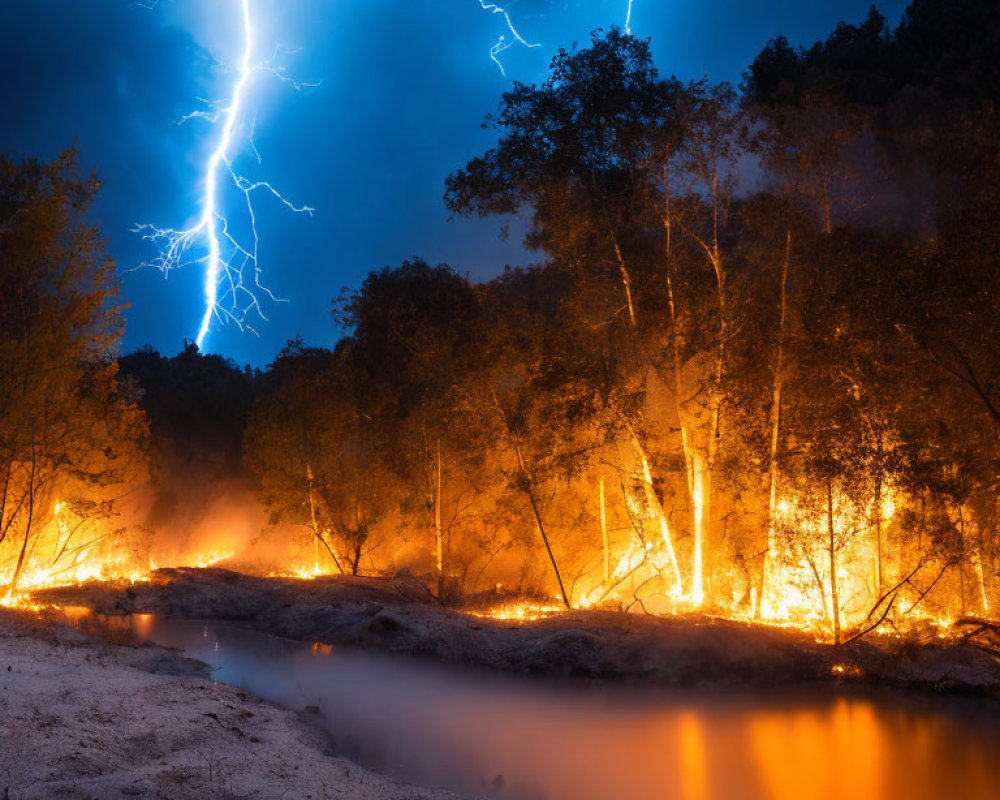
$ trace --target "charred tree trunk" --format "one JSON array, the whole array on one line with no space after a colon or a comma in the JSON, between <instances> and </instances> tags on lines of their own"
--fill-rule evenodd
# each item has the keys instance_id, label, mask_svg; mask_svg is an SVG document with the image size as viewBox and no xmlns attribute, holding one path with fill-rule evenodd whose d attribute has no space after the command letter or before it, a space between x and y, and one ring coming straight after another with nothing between
<instances>
[{"instance_id":1,"label":"charred tree trunk","mask_svg":"<svg viewBox=\"0 0 1000 800\"><path fill-rule=\"evenodd\" d=\"M705 567L699 569L708 575L707 584L709 605L714 602L712 520L714 497L715 472L720 455L722 424L723 387L728 327L726 293L726 272L722 260L718 233L719 215L718 182L717 170L713 168L712 179L713 213L713 239L711 249L711 261L715 272L719 318L715 373L711 402L712 427L710 434L707 459L702 489L703 501L702 515L703 523L696 539L696 546L703 555ZM705 585L691 588L697 604L701 605L705 592Z\"/></svg>"},{"instance_id":2,"label":"charred tree trunk","mask_svg":"<svg viewBox=\"0 0 1000 800\"><path fill-rule=\"evenodd\" d=\"M10 526L7 522L7 506L10 489L10 484L13 467L13 463L12 459L7 459L6 464L6 468L4 474L3 489L0 495L0 545L5 539Z\"/></svg>"},{"instance_id":3,"label":"charred tree trunk","mask_svg":"<svg viewBox=\"0 0 1000 800\"><path fill-rule=\"evenodd\" d=\"M517 447L518 459L521 465L522 480L536 523L539 532L546 550L558 584L563 605L568 609L572 607L555 557L551 547L549 539L545 529L531 482L531 478L525 470L523 459Z\"/></svg>"}]
</instances>

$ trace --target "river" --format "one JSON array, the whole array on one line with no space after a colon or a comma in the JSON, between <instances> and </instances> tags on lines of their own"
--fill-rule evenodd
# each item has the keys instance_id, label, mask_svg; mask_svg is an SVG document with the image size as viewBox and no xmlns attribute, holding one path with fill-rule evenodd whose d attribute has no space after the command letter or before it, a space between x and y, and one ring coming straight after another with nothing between
<instances>
[{"instance_id":1,"label":"river","mask_svg":"<svg viewBox=\"0 0 1000 800\"><path fill-rule=\"evenodd\" d=\"M287 640L225 624L142 615L101 619L78 611L68 616L77 624L130 628L142 639L178 649L212 666L212 677L278 703L315 714L332 735L335 751L372 769L420 785L446 787L469 796L511 800L978 800L1000 799L1000 725L995 705L972 700L798 690L786 692L653 691L544 681L369 652Z\"/></svg>"}]
</instances>

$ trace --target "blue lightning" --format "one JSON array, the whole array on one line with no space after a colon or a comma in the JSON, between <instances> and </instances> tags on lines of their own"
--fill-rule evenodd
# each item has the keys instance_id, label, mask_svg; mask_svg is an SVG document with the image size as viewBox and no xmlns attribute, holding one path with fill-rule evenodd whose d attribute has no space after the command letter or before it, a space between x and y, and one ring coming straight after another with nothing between
<instances>
[{"instance_id":1,"label":"blue lightning","mask_svg":"<svg viewBox=\"0 0 1000 800\"><path fill-rule=\"evenodd\" d=\"M508 40L505 34L501 34L496 43L490 48L490 57L498 66L502 74L506 78L506 72L504 66L499 57L505 51L516 44L519 44L526 48L531 49L539 47L541 43L533 43L528 41L518 32L506 7L487 2L487 0L478 0L482 10L492 14L502 15L512 39Z\"/></svg>"},{"instance_id":2,"label":"blue lightning","mask_svg":"<svg viewBox=\"0 0 1000 800\"><path fill-rule=\"evenodd\" d=\"M143 266L154 266L166 274L190 263L203 264L205 268L204 291L205 308L196 338L197 346L202 347L214 320L222 323L230 319L241 329L254 330L247 322L251 311L266 320L257 296L259 290L275 301L276 299L260 282L259 245L253 196L260 192L269 193L293 212L313 214L314 208L294 205L266 181L250 181L236 172L233 166L234 139L243 116L247 90L256 74L264 70L299 89L316 85L298 82L290 77L282 66L274 66L279 50L268 60L254 62L254 27L249 0L240 0L243 49L236 79L228 100L206 104L209 108L188 114L181 122L200 117L221 126L218 140L205 166L199 217L193 226L182 229L162 228L147 224L137 226L136 230L146 240L155 242L161 247L158 255ZM240 192L245 202L250 232L249 243L241 243L232 231L224 211L220 193L222 186L228 182ZM250 147L259 162L260 156L253 141L254 120L248 138ZM203 247L207 251L203 256L193 257ZM245 276L252 270L252 284Z\"/></svg>"},{"instance_id":3,"label":"blue lightning","mask_svg":"<svg viewBox=\"0 0 1000 800\"><path fill-rule=\"evenodd\" d=\"M253 197L260 192L268 193L293 212L313 215L313 207L294 205L266 181L251 181L236 172L233 163L237 133L243 122L247 91L255 75L263 70L297 90L318 85L295 80L277 61L281 49L276 48L270 59L254 62L255 45L251 0L233 0L240 3L238 26L242 31L242 50L235 82L227 100L202 101L206 106L183 117L180 123L200 118L220 127L218 139L204 167L199 214L194 225L179 229L142 224L133 229L145 239L159 246L157 255L140 266L153 266L166 274L189 264L204 265L204 310L195 341L202 348L214 321L232 321L242 330L255 331L248 321L252 313L267 320L257 295L262 294L275 301L279 300L261 282L257 220ZM489 50L490 57L506 78L506 70L499 56L515 44L531 50L542 45L526 39L516 27L507 6L478 0L482 11L502 17L507 30ZM230 226L220 195L225 184L235 188L242 196L250 232L248 242L241 243ZM261 157L254 141L255 117L250 122L250 133L243 138L259 165ZM634 0L628 0L624 32L630 33ZM160 0L134 0L134 5L153 11Z\"/></svg>"}]
</instances>

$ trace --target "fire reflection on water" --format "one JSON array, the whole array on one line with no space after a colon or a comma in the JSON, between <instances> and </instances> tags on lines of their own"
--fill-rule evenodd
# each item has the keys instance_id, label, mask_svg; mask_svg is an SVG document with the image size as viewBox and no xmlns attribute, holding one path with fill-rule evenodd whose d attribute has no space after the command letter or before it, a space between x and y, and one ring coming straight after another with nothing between
<instances>
[{"instance_id":1,"label":"fire reflection on water","mask_svg":"<svg viewBox=\"0 0 1000 800\"><path fill-rule=\"evenodd\" d=\"M705 747L706 743L701 721L693 712L683 712L677 722L680 730L681 753L680 758L683 800L705 800L709 797L707 768Z\"/></svg>"}]
</instances>

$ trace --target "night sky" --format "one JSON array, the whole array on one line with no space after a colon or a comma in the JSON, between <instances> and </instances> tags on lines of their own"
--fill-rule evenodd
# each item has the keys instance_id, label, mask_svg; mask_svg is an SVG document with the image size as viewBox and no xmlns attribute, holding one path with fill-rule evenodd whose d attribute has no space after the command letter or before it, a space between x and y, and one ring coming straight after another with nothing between
<instances>
[{"instance_id":1,"label":"night sky","mask_svg":"<svg viewBox=\"0 0 1000 800\"><path fill-rule=\"evenodd\" d=\"M521 34L543 46L533 50L513 48L503 54L507 78L489 58L489 49L506 28L502 16L484 13L476 0L253 0L260 51L295 51L280 59L295 79L322 84L299 91L263 72L252 83L243 135L256 117L254 140L263 165L246 148L235 164L250 177L267 179L292 202L316 207L314 216L296 215L261 196L258 211L264 284L286 302L262 301L269 320L256 322L259 338L230 326L212 330L204 349L257 365L269 363L286 341L300 332L310 344L332 346L341 334L330 318L331 300L344 287L357 287L367 272L417 254L432 263L445 262L474 278L490 278L506 265L531 263L516 238L499 239L501 220L449 220L442 201L444 177L492 143L481 122L513 79L532 83L544 78L550 57L560 46L585 45L592 29L624 24L627 0L515 0L507 6ZM123 275L123 298L130 304L124 350L150 344L170 356L195 336L202 313L202 273L196 264L169 276L136 266L156 252L130 230L141 221L181 228L197 215L203 165L218 135L205 120L177 121L200 106L196 98L225 98L240 49L239 0L162 0L151 11L130 0L0 0L4 12L0 30L0 151L10 155L50 158L75 141L84 167L96 169L105 186L92 212ZM839 21L861 22L871 0L700 0L635 0L632 28L636 35L650 38L661 73L737 82L749 62L775 34L806 45L826 36ZM906 0L881 0L876 6L896 24Z\"/></svg>"}]
</instances>

